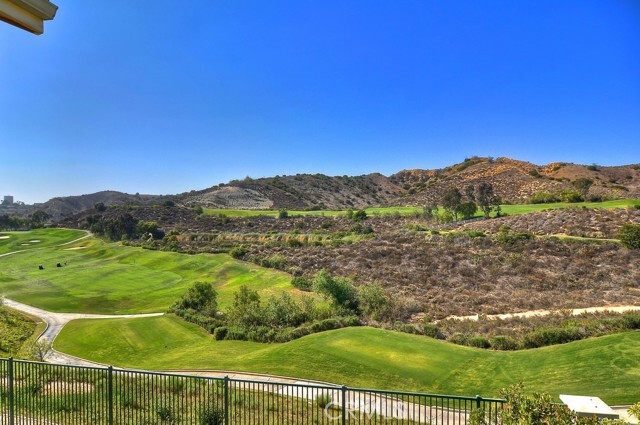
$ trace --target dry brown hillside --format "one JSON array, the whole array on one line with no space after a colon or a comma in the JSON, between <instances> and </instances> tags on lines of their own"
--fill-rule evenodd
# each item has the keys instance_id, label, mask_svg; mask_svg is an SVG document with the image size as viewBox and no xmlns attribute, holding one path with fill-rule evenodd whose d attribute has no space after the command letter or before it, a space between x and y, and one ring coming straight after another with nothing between
<instances>
[{"instance_id":1,"label":"dry brown hillside","mask_svg":"<svg viewBox=\"0 0 640 425\"><path fill-rule=\"evenodd\" d=\"M396 204L419 206L437 202L445 189L452 186L460 189L483 182L490 182L499 196L507 203L526 203L531 196L539 192L558 192L577 189L573 184L577 179L586 178L592 180L593 184L589 190L588 196L608 199L640 197L640 166L636 165L609 167L593 165L581 165L565 163L554 163L544 166L506 158L497 159L473 157L461 163L438 170L415 170L403 171L390 177L391 181L403 188L403 196L397 199Z\"/></svg>"}]
</instances>

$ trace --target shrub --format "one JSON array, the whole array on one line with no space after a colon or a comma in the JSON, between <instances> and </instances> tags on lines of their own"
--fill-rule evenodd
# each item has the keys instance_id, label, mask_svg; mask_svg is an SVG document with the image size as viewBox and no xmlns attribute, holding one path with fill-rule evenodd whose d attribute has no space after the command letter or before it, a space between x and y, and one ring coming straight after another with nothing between
<instances>
[{"instance_id":1,"label":"shrub","mask_svg":"<svg viewBox=\"0 0 640 425\"><path fill-rule=\"evenodd\" d=\"M500 422L504 425L534 424L561 425L576 423L575 415L566 406L553 403L551 396L547 394L539 394L525 395L524 391L524 387L521 383L501 390L500 395L505 398L507 407L500 412Z\"/></svg>"},{"instance_id":2,"label":"shrub","mask_svg":"<svg viewBox=\"0 0 640 425\"><path fill-rule=\"evenodd\" d=\"M560 197L563 202L573 203L582 202L583 198L581 194L576 191L569 189L567 189L560 194Z\"/></svg>"},{"instance_id":3,"label":"shrub","mask_svg":"<svg viewBox=\"0 0 640 425\"><path fill-rule=\"evenodd\" d=\"M288 212L287 210L281 209L283 210L279 210L278 214L278 218L281 219L285 219L289 217Z\"/></svg>"},{"instance_id":4,"label":"shrub","mask_svg":"<svg viewBox=\"0 0 640 425\"><path fill-rule=\"evenodd\" d=\"M319 408L324 409L328 406L333 402L332 396L330 394L326 393L322 392L324 393L321 393L317 396L315 401Z\"/></svg>"},{"instance_id":5,"label":"shrub","mask_svg":"<svg viewBox=\"0 0 640 425\"><path fill-rule=\"evenodd\" d=\"M640 329L640 313L629 313L631 314L626 314L623 318L625 328L631 330Z\"/></svg>"},{"instance_id":6,"label":"shrub","mask_svg":"<svg viewBox=\"0 0 640 425\"><path fill-rule=\"evenodd\" d=\"M264 267L278 269L283 269L286 263L286 258L282 255L277 254L260 260L259 264Z\"/></svg>"},{"instance_id":7,"label":"shrub","mask_svg":"<svg viewBox=\"0 0 640 425\"><path fill-rule=\"evenodd\" d=\"M505 351L516 350L518 346L517 342L512 338L508 336L501 335L497 335L491 339L491 345L493 349Z\"/></svg>"},{"instance_id":8,"label":"shrub","mask_svg":"<svg viewBox=\"0 0 640 425\"><path fill-rule=\"evenodd\" d=\"M630 407L628 410L629 413L634 416L639 420L640 420L640 402L639 402Z\"/></svg>"},{"instance_id":9,"label":"shrub","mask_svg":"<svg viewBox=\"0 0 640 425\"><path fill-rule=\"evenodd\" d=\"M619 239L625 247L632 249L640 249L640 225L627 223L623 225L618 234Z\"/></svg>"},{"instance_id":10,"label":"shrub","mask_svg":"<svg viewBox=\"0 0 640 425\"><path fill-rule=\"evenodd\" d=\"M199 417L199 425L224 425L224 414L222 410L218 408L214 407L208 407L201 411Z\"/></svg>"},{"instance_id":11,"label":"shrub","mask_svg":"<svg viewBox=\"0 0 640 425\"><path fill-rule=\"evenodd\" d=\"M478 348L487 349L491 348L491 344L489 340L485 337L481 336L474 336L468 340L468 344L469 346Z\"/></svg>"},{"instance_id":12,"label":"shrub","mask_svg":"<svg viewBox=\"0 0 640 425\"><path fill-rule=\"evenodd\" d=\"M335 307L340 308L345 308L354 311L359 311L359 305L358 292L348 279L339 277L333 277L326 270L322 270L315 276L313 286L316 291L322 294L327 298L332 300Z\"/></svg>"},{"instance_id":13,"label":"shrub","mask_svg":"<svg viewBox=\"0 0 640 425\"><path fill-rule=\"evenodd\" d=\"M442 335L437 325L432 323L423 323L423 333L425 336L433 338L440 339Z\"/></svg>"},{"instance_id":14,"label":"shrub","mask_svg":"<svg viewBox=\"0 0 640 425\"><path fill-rule=\"evenodd\" d=\"M312 291L313 287L313 281L310 279L304 276L300 276L292 278L291 283L294 287L303 291Z\"/></svg>"},{"instance_id":15,"label":"shrub","mask_svg":"<svg viewBox=\"0 0 640 425\"><path fill-rule=\"evenodd\" d=\"M486 235L483 231L471 229L470 229L465 232L468 237L473 238L485 237Z\"/></svg>"},{"instance_id":16,"label":"shrub","mask_svg":"<svg viewBox=\"0 0 640 425\"><path fill-rule=\"evenodd\" d=\"M533 204L552 203L559 202L560 200L558 196L552 193L548 192L537 192L529 198L529 203Z\"/></svg>"},{"instance_id":17,"label":"shrub","mask_svg":"<svg viewBox=\"0 0 640 425\"><path fill-rule=\"evenodd\" d=\"M305 245L300 240L292 238L290 238L287 240L287 244L289 247L296 248L302 247Z\"/></svg>"},{"instance_id":18,"label":"shrub","mask_svg":"<svg viewBox=\"0 0 640 425\"><path fill-rule=\"evenodd\" d=\"M455 333L449 337L448 341L455 344L460 345L468 345L468 338L465 334L458 332Z\"/></svg>"},{"instance_id":19,"label":"shrub","mask_svg":"<svg viewBox=\"0 0 640 425\"><path fill-rule=\"evenodd\" d=\"M351 217L350 218L354 221L359 222L367 219L367 215L366 211L362 210L358 210L358 211L353 212Z\"/></svg>"},{"instance_id":20,"label":"shrub","mask_svg":"<svg viewBox=\"0 0 640 425\"><path fill-rule=\"evenodd\" d=\"M536 348L550 345L561 344L582 339L585 337L584 333L581 329L574 327L563 327L559 328L543 328L527 333L523 339L523 346L526 348Z\"/></svg>"},{"instance_id":21,"label":"shrub","mask_svg":"<svg viewBox=\"0 0 640 425\"><path fill-rule=\"evenodd\" d=\"M234 258L237 259L243 259L247 253L247 249L243 247L234 247L229 251L229 255Z\"/></svg>"},{"instance_id":22,"label":"shrub","mask_svg":"<svg viewBox=\"0 0 640 425\"><path fill-rule=\"evenodd\" d=\"M228 332L228 327L224 326L220 327L216 327L214 331L213 336L215 340L220 341L226 339Z\"/></svg>"}]
</instances>

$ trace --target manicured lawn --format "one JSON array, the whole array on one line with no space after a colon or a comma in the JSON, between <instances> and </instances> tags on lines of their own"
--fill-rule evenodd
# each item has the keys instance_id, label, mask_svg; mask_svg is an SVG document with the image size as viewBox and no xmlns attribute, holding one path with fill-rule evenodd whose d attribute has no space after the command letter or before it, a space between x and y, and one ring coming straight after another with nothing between
<instances>
[{"instance_id":1,"label":"manicured lawn","mask_svg":"<svg viewBox=\"0 0 640 425\"><path fill-rule=\"evenodd\" d=\"M610 404L640 401L640 332L631 332L539 349L515 352L498 352L463 347L425 337L369 328L349 328L316 334L284 344L265 344L237 341L216 341L204 331L173 316L153 318L70 322L55 342L55 348L73 355L119 366L150 369L214 369L258 372L321 380L352 386L421 391L447 394L496 396L500 388L522 380L530 391L546 391L557 397L560 393L598 395Z\"/></svg>"},{"instance_id":2,"label":"manicured lawn","mask_svg":"<svg viewBox=\"0 0 640 425\"><path fill-rule=\"evenodd\" d=\"M0 254L17 251L29 250L36 248L49 247L72 241L85 235L86 233L78 230L64 229L36 229L36 230L20 232L8 232L0 231Z\"/></svg>"},{"instance_id":3,"label":"manicured lawn","mask_svg":"<svg viewBox=\"0 0 640 425\"><path fill-rule=\"evenodd\" d=\"M222 214L229 217L241 217L268 216L277 217L280 211L276 210L248 210L226 209L204 209L204 213L212 215ZM386 214L399 213L404 215L413 213L422 209L414 207L378 207L376 208L368 208L364 210L369 214ZM345 210L329 210L307 211L302 211L288 210L288 215L291 216L301 215L322 216L334 217L340 215L345 215L347 211Z\"/></svg>"},{"instance_id":4,"label":"manicured lawn","mask_svg":"<svg viewBox=\"0 0 640 425\"><path fill-rule=\"evenodd\" d=\"M501 206L503 212L512 215L523 214L550 209L575 208L581 207L592 208L625 208L631 206L640 205L640 200L636 199L626 199L620 200L598 202L566 203L531 204L513 205L505 205Z\"/></svg>"},{"instance_id":5,"label":"manicured lawn","mask_svg":"<svg viewBox=\"0 0 640 425\"><path fill-rule=\"evenodd\" d=\"M556 209L576 207L599 208L624 208L630 206L640 205L640 200L636 199L626 199L613 201L597 202L567 203L532 204L512 205L501 205L502 212L512 215L529 213L549 209ZM204 209L205 213L213 215L216 214L222 214L231 217L271 216L275 217L279 214L277 210L244 210L222 209ZM404 215L411 215L417 212L421 212L422 208L412 207L380 207L378 208L368 208L364 210L370 215L375 214L391 214L398 213ZM345 210L323 210L319 211L288 211L289 216L298 215L314 215L335 216L347 214ZM480 212L475 215L481 216Z\"/></svg>"},{"instance_id":6,"label":"manicured lawn","mask_svg":"<svg viewBox=\"0 0 640 425\"><path fill-rule=\"evenodd\" d=\"M290 284L291 277L287 274L236 260L225 254L206 254L192 255L146 250L109 243L93 238L88 238L68 246L51 246L41 249L35 249L0 258L0 294L13 299L51 311L113 314L118 313L139 313L164 311L178 299L194 281L206 281L215 283L219 293L219 303L223 306L232 301L234 292L242 285L247 285L266 296L286 291L299 294ZM25 239L41 238L44 242L46 235L38 232L38 236L33 234ZM73 250L73 246L81 246L85 249ZM37 269L40 264L44 265L44 270ZM64 267L55 267L60 262Z\"/></svg>"}]
</instances>

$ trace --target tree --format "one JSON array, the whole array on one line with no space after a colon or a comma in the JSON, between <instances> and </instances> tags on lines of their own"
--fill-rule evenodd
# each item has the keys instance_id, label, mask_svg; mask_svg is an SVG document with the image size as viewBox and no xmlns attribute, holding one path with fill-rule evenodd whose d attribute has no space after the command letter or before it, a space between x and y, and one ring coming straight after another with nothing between
<instances>
[{"instance_id":1,"label":"tree","mask_svg":"<svg viewBox=\"0 0 640 425\"><path fill-rule=\"evenodd\" d=\"M107 209L104 203L103 202L99 202L94 205L94 209L99 212L103 212Z\"/></svg>"},{"instance_id":2,"label":"tree","mask_svg":"<svg viewBox=\"0 0 640 425\"><path fill-rule=\"evenodd\" d=\"M467 220L472 218L474 216L478 209L476 203L472 201L462 203L459 208L459 213L460 213L463 220Z\"/></svg>"},{"instance_id":3,"label":"tree","mask_svg":"<svg viewBox=\"0 0 640 425\"><path fill-rule=\"evenodd\" d=\"M500 199L494 192L492 184L487 182L482 182L473 188L472 193L473 198L477 204L483 212L485 219L488 219L492 210L500 204Z\"/></svg>"},{"instance_id":4,"label":"tree","mask_svg":"<svg viewBox=\"0 0 640 425\"><path fill-rule=\"evenodd\" d=\"M42 338L37 341L31 346L30 351L30 356L39 361L44 362L47 356L51 353L52 349L52 345L50 341L46 338Z\"/></svg>"},{"instance_id":5,"label":"tree","mask_svg":"<svg viewBox=\"0 0 640 425\"><path fill-rule=\"evenodd\" d=\"M640 225L630 224L632 223L627 223L622 226L619 232L619 238L622 244L628 248L633 249L640 249Z\"/></svg>"},{"instance_id":6,"label":"tree","mask_svg":"<svg viewBox=\"0 0 640 425\"><path fill-rule=\"evenodd\" d=\"M279 210L278 214L278 218L280 219L284 219L288 218L288 211L284 209L280 210Z\"/></svg>"},{"instance_id":7,"label":"tree","mask_svg":"<svg viewBox=\"0 0 640 425\"><path fill-rule=\"evenodd\" d=\"M381 285L374 283L365 285L359 287L358 291L362 312L367 316L374 320L383 320L390 310L391 300Z\"/></svg>"},{"instance_id":8,"label":"tree","mask_svg":"<svg viewBox=\"0 0 640 425\"><path fill-rule=\"evenodd\" d=\"M259 294L245 285L242 285L234 295L234 300L231 306L227 311L227 315L229 324L238 326L246 329L250 329L262 325L263 320L262 315L261 302Z\"/></svg>"},{"instance_id":9,"label":"tree","mask_svg":"<svg viewBox=\"0 0 640 425\"><path fill-rule=\"evenodd\" d=\"M586 199L588 192L590 188L593 184L594 183L592 179L586 178L579 178L573 182L574 187L579 191L584 199Z\"/></svg>"},{"instance_id":10,"label":"tree","mask_svg":"<svg viewBox=\"0 0 640 425\"><path fill-rule=\"evenodd\" d=\"M363 221L367 219L367 215L366 211L362 210L359 210L354 212L351 218L353 221L358 222Z\"/></svg>"},{"instance_id":11,"label":"tree","mask_svg":"<svg viewBox=\"0 0 640 425\"><path fill-rule=\"evenodd\" d=\"M105 236L114 241L118 241L124 238L133 238L137 236L138 232L138 221L130 213L122 213L118 215L101 221L101 226Z\"/></svg>"},{"instance_id":12,"label":"tree","mask_svg":"<svg viewBox=\"0 0 640 425\"><path fill-rule=\"evenodd\" d=\"M38 228L44 227L44 223L45 224L48 219L49 221L50 216L47 212L41 209L37 209L39 210L34 211L32 215L31 214L31 219L33 227Z\"/></svg>"},{"instance_id":13,"label":"tree","mask_svg":"<svg viewBox=\"0 0 640 425\"><path fill-rule=\"evenodd\" d=\"M165 232L158 227L158 223L154 221L139 221L137 225L138 234L139 233L143 235L150 234L153 238L158 240L163 238L165 236Z\"/></svg>"},{"instance_id":14,"label":"tree","mask_svg":"<svg viewBox=\"0 0 640 425\"><path fill-rule=\"evenodd\" d=\"M458 216L462 202L462 195L458 189L454 187L448 187L444 192L441 198L441 202L444 209L449 212L453 214L456 222L458 220Z\"/></svg>"},{"instance_id":15,"label":"tree","mask_svg":"<svg viewBox=\"0 0 640 425\"><path fill-rule=\"evenodd\" d=\"M217 292L212 283L204 282L195 282L188 290L187 294L182 297L176 304L176 308L193 310L195 313L212 316L212 317L216 315L218 306L217 303Z\"/></svg>"},{"instance_id":16,"label":"tree","mask_svg":"<svg viewBox=\"0 0 640 425\"><path fill-rule=\"evenodd\" d=\"M346 309L357 313L359 309L359 302L357 290L348 279L339 277L334 277L325 270L322 270L316 274L314 281L314 290L332 301L335 307L339 309Z\"/></svg>"}]
</instances>

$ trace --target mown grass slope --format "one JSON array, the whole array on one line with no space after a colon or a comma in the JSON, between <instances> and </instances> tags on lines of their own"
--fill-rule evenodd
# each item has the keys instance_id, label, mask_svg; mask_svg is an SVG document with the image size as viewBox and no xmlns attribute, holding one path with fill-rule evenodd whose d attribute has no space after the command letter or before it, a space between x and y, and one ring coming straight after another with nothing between
<instances>
[{"instance_id":1,"label":"mown grass slope","mask_svg":"<svg viewBox=\"0 0 640 425\"><path fill-rule=\"evenodd\" d=\"M502 205L501 208L504 213L511 215L522 214L551 209L557 209L583 207L590 208L623 208L631 206L640 205L640 200L636 199L624 199L620 200L597 202L591 202L569 203L565 202L538 204ZM278 216L279 210L250 210L228 209L204 209L205 213L211 215L222 214L229 217ZM369 214L393 214L398 213L402 215L411 215L422 212L422 208L412 207L375 207L364 209ZM330 217L347 214L345 210L327 210L305 211L295 211L291 210L287 211L290 216L301 215L322 215ZM482 215L479 211L475 216L479 217Z\"/></svg>"},{"instance_id":2,"label":"mown grass slope","mask_svg":"<svg viewBox=\"0 0 640 425\"><path fill-rule=\"evenodd\" d=\"M215 341L204 331L173 316L143 319L87 321L72 321L56 339L55 348L73 355L120 366L153 369L214 369L258 372L321 380L353 386L454 394L494 396L505 386L522 381L530 391L546 391L556 396L560 393L598 395L610 404L640 401L640 355L640 332L631 332L539 349L515 352L497 352L458 346L424 337L370 328L349 328L312 335L284 344L265 344L237 341Z\"/></svg>"},{"instance_id":3,"label":"mown grass slope","mask_svg":"<svg viewBox=\"0 0 640 425\"><path fill-rule=\"evenodd\" d=\"M164 311L178 299L194 281L205 281L214 283L219 293L219 303L223 306L233 300L233 293L242 285L247 285L266 296L287 291L298 293L290 284L290 275L236 260L225 254L210 254L188 255L169 252L152 251L105 242L94 238L88 238L68 246L51 246L41 249L35 249L0 258L0 293L7 297L51 311L112 314L119 313L140 313ZM59 230L51 229L40 232L25 232L22 238L32 240L37 237L43 240L50 234L56 235ZM44 270L39 270L39 264L44 265ZM55 267L60 262L64 267Z\"/></svg>"},{"instance_id":4,"label":"mown grass slope","mask_svg":"<svg viewBox=\"0 0 640 425\"><path fill-rule=\"evenodd\" d=\"M37 229L26 232L0 232L0 254L5 254L11 252L29 250L37 248L51 247L57 245L75 240L85 235L84 231L68 229Z\"/></svg>"}]
</instances>

